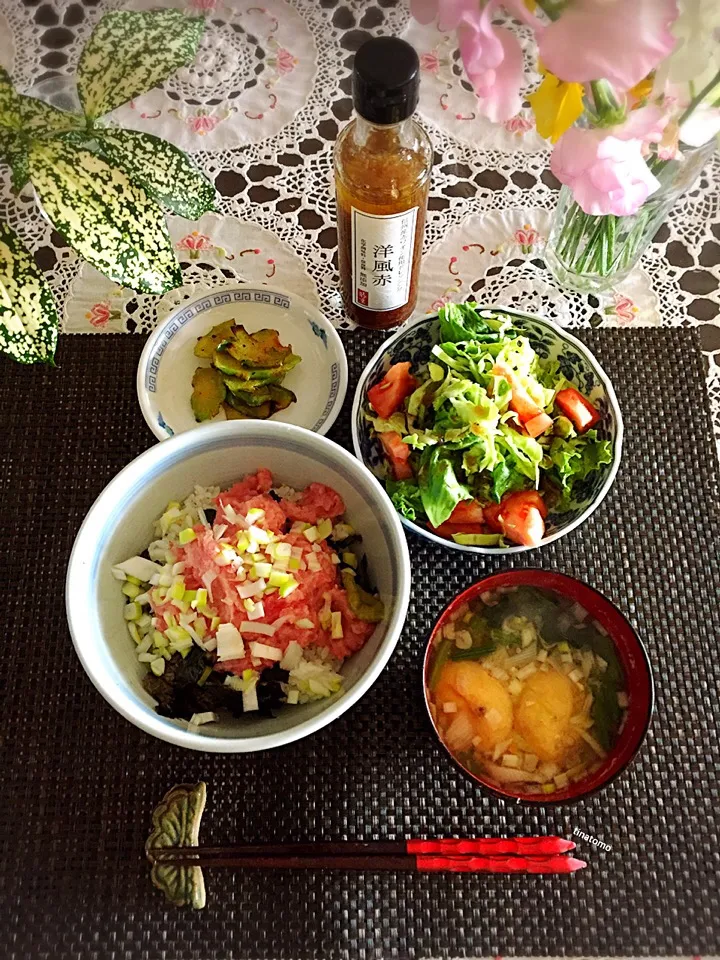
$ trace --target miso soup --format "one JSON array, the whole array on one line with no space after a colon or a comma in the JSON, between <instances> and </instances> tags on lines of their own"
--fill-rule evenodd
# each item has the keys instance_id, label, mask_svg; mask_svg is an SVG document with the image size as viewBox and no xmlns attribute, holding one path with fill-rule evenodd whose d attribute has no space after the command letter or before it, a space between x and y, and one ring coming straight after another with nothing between
<instances>
[{"instance_id":1,"label":"miso soup","mask_svg":"<svg viewBox=\"0 0 720 960\"><path fill-rule=\"evenodd\" d=\"M592 620L585 609L554 591L525 586L488 592L455 610L436 635L429 680L429 700L437 728L449 751L470 771L508 792L553 794L596 771L614 745L623 724L628 701L624 674L612 642L600 624Z\"/></svg>"}]
</instances>

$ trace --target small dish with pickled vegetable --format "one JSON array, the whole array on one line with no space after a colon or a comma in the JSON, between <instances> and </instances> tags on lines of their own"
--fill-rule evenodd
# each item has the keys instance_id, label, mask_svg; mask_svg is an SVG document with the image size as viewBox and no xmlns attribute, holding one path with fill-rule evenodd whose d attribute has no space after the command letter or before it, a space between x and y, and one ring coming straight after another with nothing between
<instances>
[{"instance_id":1,"label":"small dish with pickled vegetable","mask_svg":"<svg viewBox=\"0 0 720 960\"><path fill-rule=\"evenodd\" d=\"M509 571L480 581L453 600L436 623L427 648L424 670L425 699L435 731L451 756L469 776L503 797L538 803L575 801L605 786L630 764L645 738L653 708L653 682L647 651L628 621L612 603L594 589L570 577L552 572L531 569Z\"/></svg>"},{"instance_id":2,"label":"small dish with pickled vegetable","mask_svg":"<svg viewBox=\"0 0 720 960\"><path fill-rule=\"evenodd\" d=\"M146 423L160 440L209 423L229 419L268 419L293 424L324 435L338 416L347 388L347 361L342 343L331 323L315 306L293 293L276 288L229 284L216 288L193 301L183 303L161 323L148 340L139 363L137 377L138 398Z\"/></svg>"}]
</instances>

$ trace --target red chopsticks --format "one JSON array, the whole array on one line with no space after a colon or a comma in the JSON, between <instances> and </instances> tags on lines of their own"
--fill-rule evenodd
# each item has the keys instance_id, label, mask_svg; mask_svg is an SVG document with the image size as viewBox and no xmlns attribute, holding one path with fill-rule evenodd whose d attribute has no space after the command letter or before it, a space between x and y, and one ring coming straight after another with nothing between
<instances>
[{"instance_id":1,"label":"red chopsticks","mask_svg":"<svg viewBox=\"0 0 720 960\"><path fill-rule=\"evenodd\" d=\"M447 839L395 841L323 841L315 843L268 844L225 847L166 847L148 850L148 855L153 863L172 863L178 866L229 867L249 869L401 871L420 872L563 874L572 873L587 866L585 862L566 855L576 847L573 842L559 837L542 837Z\"/></svg>"}]
</instances>

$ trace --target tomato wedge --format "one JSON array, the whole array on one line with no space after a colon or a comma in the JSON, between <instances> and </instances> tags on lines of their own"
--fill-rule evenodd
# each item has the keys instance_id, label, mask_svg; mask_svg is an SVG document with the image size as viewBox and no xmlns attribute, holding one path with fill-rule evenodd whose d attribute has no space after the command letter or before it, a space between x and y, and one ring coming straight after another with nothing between
<instances>
[{"instance_id":1,"label":"tomato wedge","mask_svg":"<svg viewBox=\"0 0 720 960\"><path fill-rule=\"evenodd\" d=\"M403 442L401 436L394 431L377 434L390 464L394 478L398 480L410 479L414 476L409 460L411 450L409 446Z\"/></svg>"},{"instance_id":2,"label":"tomato wedge","mask_svg":"<svg viewBox=\"0 0 720 960\"><path fill-rule=\"evenodd\" d=\"M475 500L466 500L457 504L449 518L449 522L455 524L482 524L484 520L483 506ZM476 531L467 531L471 533Z\"/></svg>"},{"instance_id":3,"label":"tomato wedge","mask_svg":"<svg viewBox=\"0 0 720 960\"><path fill-rule=\"evenodd\" d=\"M538 491L530 490L507 494L499 504L490 504L485 506L483 511L486 525L493 532L503 533L507 538L522 545L535 546L543 539L545 530L544 519L547 515L547 507Z\"/></svg>"},{"instance_id":4,"label":"tomato wedge","mask_svg":"<svg viewBox=\"0 0 720 960\"><path fill-rule=\"evenodd\" d=\"M601 420L601 414L580 392L573 388L565 388L556 395L556 403L564 415L570 419L579 433L585 432Z\"/></svg>"},{"instance_id":5,"label":"tomato wedge","mask_svg":"<svg viewBox=\"0 0 720 960\"><path fill-rule=\"evenodd\" d=\"M544 520L538 508L529 504L514 504L505 508L502 515L502 523L505 536L516 543L527 546L536 546L541 543L545 532Z\"/></svg>"},{"instance_id":6,"label":"tomato wedge","mask_svg":"<svg viewBox=\"0 0 720 960\"><path fill-rule=\"evenodd\" d=\"M548 511L544 501L540 493L536 490L528 490L526 491L518 491L507 495L502 502L504 506L520 505L523 504L532 506L538 509L543 519L547 516Z\"/></svg>"},{"instance_id":7,"label":"tomato wedge","mask_svg":"<svg viewBox=\"0 0 720 960\"><path fill-rule=\"evenodd\" d=\"M492 369L492 373L506 379L510 385L512 393L510 404L510 409L517 413L520 420L523 424L543 413L541 409L529 395L513 370L501 364L496 364Z\"/></svg>"},{"instance_id":8,"label":"tomato wedge","mask_svg":"<svg viewBox=\"0 0 720 960\"><path fill-rule=\"evenodd\" d=\"M530 437L535 438L546 432L553 424L552 418L543 412L524 422L524 428Z\"/></svg>"},{"instance_id":9,"label":"tomato wedge","mask_svg":"<svg viewBox=\"0 0 720 960\"><path fill-rule=\"evenodd\" d=\"M384 419L388 419L394 413L400 409L405 399L418 387L419 383L415 377L410 373L410 362L403 362L392 365L383 379L376 385L368 390L368 399L379 416Z\"/></svg>"},{"instance_id":10,"label":"tomato wedge","mask_svg":"<svg viewBox=\"0 0 720 960\"><path fill-rule=\"evenodd\" d=\"M503 528L500 521L500 513L502 509L502 503L494 504L495 503L486 505L483 509L483 511L485 522L490 530L495 533L503 533Z\"/></svg>"}]
</instances>

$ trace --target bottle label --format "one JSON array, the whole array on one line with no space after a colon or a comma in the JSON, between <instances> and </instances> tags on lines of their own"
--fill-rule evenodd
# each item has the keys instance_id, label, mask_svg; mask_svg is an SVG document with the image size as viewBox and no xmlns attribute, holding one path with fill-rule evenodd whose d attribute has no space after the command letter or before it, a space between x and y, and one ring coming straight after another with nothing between
<instances>
[{"instance_id":1,"label":"bottle label","mask_svg":"<svg viewBox=\"0 0 720 960\"><path fill-rule=\"evenodd\" d=\"M409 299L412 266L418 206L392 215L373 215L353 207L351 211L353 304L374 311L388 311L404 306Z\"/></svg>"}]
</instances>

